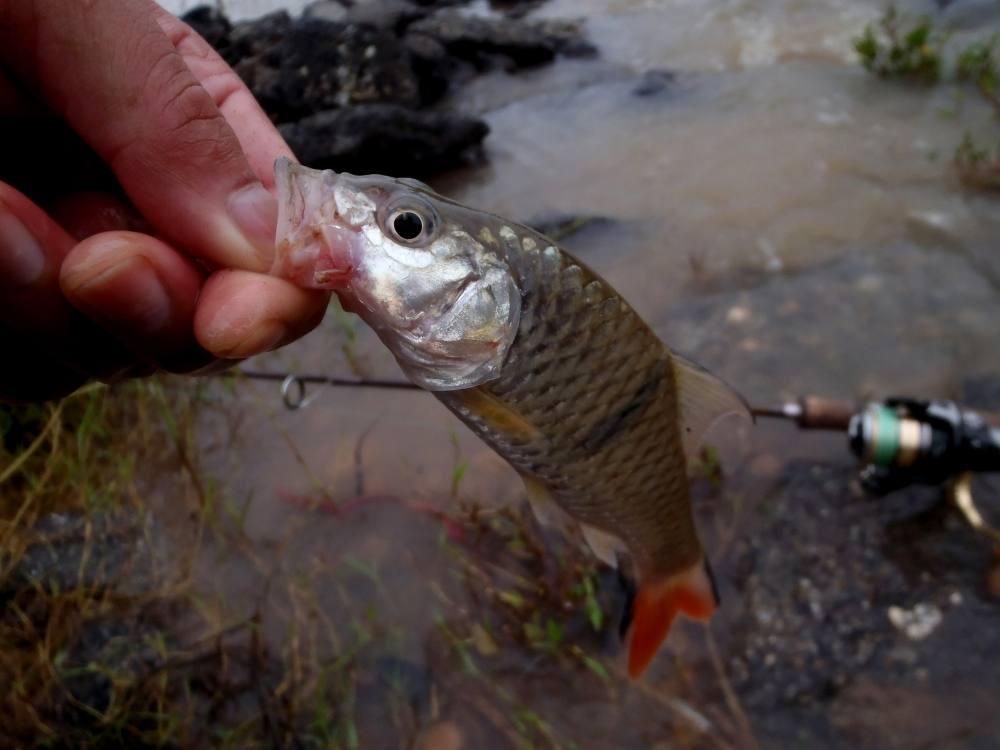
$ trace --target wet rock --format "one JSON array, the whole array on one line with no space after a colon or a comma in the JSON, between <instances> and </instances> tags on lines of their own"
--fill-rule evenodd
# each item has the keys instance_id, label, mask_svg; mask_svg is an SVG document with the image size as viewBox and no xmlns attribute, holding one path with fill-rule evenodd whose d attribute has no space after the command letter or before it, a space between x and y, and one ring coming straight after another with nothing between
<instances>
[{"instance_id":1,"label":"wet rock","mask_svg":"<svg viewBox=\"0 0 1000 750\"><path fill-rule=\"evenodd\" d=\"M990 626L1000 604L984 596L982 573L989 565L990 550L974 532L958 519L939 488L910 487L880 499L864 496L855 487L856 466L789 463L735 545L730 579L742 599L729 604L740 612L728 648L730 674L738 694L760 736L768 738L767 746L851 747L888 747L873 740L867 724L880 712L861 718L852 712L859 689L877 681L882 695L913 704L914 681L926 680L944 711L955 700L940 686L965 684L970 674L980 675L979 692L990 695L999 685L994 671L982 669L983 655L1000 651L1000 634Z\"/></svg>"},{"instance_id":2,"label":"wet rock","mask_svg":"<svg viewBox=\"0 0 1000 750\"><path fill-rule=\"evenodd\" d=\"M239 62L235 68L275 122L287 122L321 111L360 103L388 102L413 107L420 103L420 87L404 44L391 32L373 27L355 24L339 24L317 19L304 18L291 25L280 41L263 53Z\"/></svg>"},{"instance_id":3,"label":"wet rock","mask_svg":"<svg viewBox=\"0 0 1000 750\"><path fill-rule=\"evenodd\" d=\"M327 21L343 21L347 16L349 11L350 5L333 0L317 0L307 5L303 10L303 16L309 18L315 18Z\"/></svg>"},{"instance_id":4,"label":"wet rock","mask_svg":"<svg viewBox=\"0 0 1000 750\"><path fill-rule=\"evenodd\" d=\"M673 71L658 69L644 72L635 86L632 90L632 95L642 98L657 96L672 89L677 84L677 74Z\"/></svg>"},{"instance_id":5,"label":"wet rock","mask_svg":"<svg viewBox=\"0 0 1000 750\"><path fill-rule=\"evenodd\" d=\"M229 36L233 27L229 21L217 8L205 5L193 9L183 16L183 20L196 31L211 45L217 49L229 44Z\"/></svg>"},{"instance_id":6,"label":"wet rock","mask_svg":"<svg viewBox=\"0 0 1000 750\"><path fill-rule=\"evenodd\" d=\"M543 4L547 0L489 0L490 7L511 17L518 18L522 17Z\"/></svg>"},{"instance_id":7,"label":"wet rock","mask_svg":"<svg viewBox=\"0 0 1000 750\"><path fill-rule=\"evenodd\" d=\"M595 54L597 50L584 39L579 24L565 21L528 22L515 19L493 18L463 15L452 11L443 11L411 25L410 30L436 39L443 44L449 53L482 69L493 67L498 60L506 62L509 67L518 68L533 67L550 62L559 54L570 56L583 56Z\"/></svg>"},{"instance_id":8,"label":"wet rock","mask_svg":"<svg viewBox=\"0 0 1000 750\"><path fill-rule=\"evenodd\" d=\"M956 397L955 362L962 362L963 374L973 375L995 369L996 321L1000 315L1000 298L987 273L953 253L927 251L901 242L880 253L852 252L821 266L773 277L742 270L727 280L717 279L717 292L673 307L652 322L654 329L673 345L724 378L738 383L741 393L753 403L774 401L776 381L789 394L819 393L843 399L866 394L881 396L896 394ZM752 312L737 330L726 321L730 310L737 305ZM728 284L752 286L752 290L733 291ZM746 343L735 345L730 332L737 332ZM797 310L791 323L787 310Z\"/></svg>"},{"instance_id":9,"label":"wet rock","mask_svg":"<svg viewBox=\"0 0 1000 750\"><path fill-rule=\"evenodd\" d=\"M95 618L83 624L78 634L66 648L65 654L60 663L64 685L73 702L67 707L75 723L93 721L94 712L103 713L111 706L116 685L132 683L151 671L161 660L154 646L160 629L140 616L133 614L126 616L110 616Z\"/></svg>"},{"instance_id":10,"label":"wet rock","mask_svg":"<svg viewBox=\"0 0 1000 750\"><path fill-rule=\"evenodd\" d=\"M268 55L279 45L293 25L293 18L285 11L277 11L253 20L236 24L228 36L216 48L229 64L235 66L239 63ZM276 58L266 58L265 61L271 64L276 64Z\"/></svg>"},{"instance_id":11,"label":"wet rock","mask_svg":"<svg viewBox=\"0 0 1000 750\"><path fill-rule=\"evenodd\" d=\"M429 15L430 9L406 0L379 0L374 2L365 2L354 5L346 15L346 20L353 23L364 24L395 31L400 34L413 22Z\"/></svg>"},{"instance_id":12,"label":"wet rock","mask_svg":"<svg viewBox=\"0 0 1000 750\"><path fill-rule=\"evenodd\" d=\"M280 132L303 163L316 168L326 168L357 173L379 173L397 176L424 176L479 159L479 147L488 132L488 126L480 120L437 112L416 111L389 104L369 104L320 113L280 127Z\"/></svg>"},{"instance_id":13,"label":"wet rock","mask_svg":"<svg viewBox=\"0 0 1000 750\"><path fill-rule=\"evenodd\" d=\"M0 582L0 598L12 596L25 589L38 590L54 595L78 589L109 592L121 596L135 596L151 591L157 585L164 560L163 541L150 519L123 512L89 515L81 513L53 513L43 518L31 531L27 548L13 562L10 571Z\"/></svg>"},{"instance_id":14,"label":"wet rock","mask_svg":"<svg viewBox=\"0 0 1000 750\"><path fill-rule=\"evenodd\" d=\"M418 33L408 33L403 37L403 42L410 56L410 60L418 81L421 102L425 105L432 104L442 99L447 92L457 84L471 79L475 74L475 69L470 65L449 54L444 45L432 37Z\"/></svg>"},{"instance_id":15,"label":"wet rock","mask_svg":"<svg viewBox=\"0 0 1000 750\"><path fill-rule=\"evenodd\" d=\"M615 226L619 223L614 219L602 216L556 215L558 216L540 216L530 219L526 224L555 242L560 242L578 234L593 229L607 229Z\"/></svg>"},{"instance_id":16,"label":"wet rock","mask_svg":"<svg viewBox=\"0 0 1000 750\"><path fill-rule=\"evenodd\" d=\"M953 29L980 29L995 23L1000 13L1000 7L992 0L950 0L944 2L938 1L942 7L941 18L944 26Z\"/></svg>"},{"instance_id":17,"label":"wet rock","mask_svg":"<svg viewBox=\"0 0 1000 750\"><path fill-rule=\"evenodd\" d=\"M559 54L589 54L595 50L583 38L579 24L555 21L527 22L501 17L486 18L460 15L449 7L466 4L469 0L321 0L310 5L299 19L283 11L233 25L214 9L199 8L188 13L184 19L205 36L238 73L305 163L364 173L427 176L455 166L484 160L480 145L489 130L482 121L442 111L423 111L442 100L451 89L502 59L514 68L543 64ZM508 9L527 8L528 3L507 3Z\"/></svg>"},{"instance_id":18,"label":"wet rock","mask_svg":"<svg viewBox=\"0 0 1000 750\"><path fill-rule=\"evenodd\" d=\"M769 499L760 527L737 543L734 583L744 596L741 609L746 615L731 662L734 681L745 703L753 709L767 709L793 701L823 698L836 692L898 637L886 618L886 608L911 596L904 575L883 556L884 532L872 501L849 490L854 468L798 465L790 467L774 497Z\"/></svg>"}]
</instances>

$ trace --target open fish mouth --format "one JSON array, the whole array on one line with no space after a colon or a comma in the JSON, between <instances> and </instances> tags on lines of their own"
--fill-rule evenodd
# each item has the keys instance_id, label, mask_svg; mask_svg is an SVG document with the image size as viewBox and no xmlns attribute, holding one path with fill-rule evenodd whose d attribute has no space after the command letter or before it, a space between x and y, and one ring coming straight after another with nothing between
<instances>
[{"instance_id":1,"label":"open fish mouth","mask_svg":"<svg viewBox=\"0 0 1000 750\"><path fill-rule=\"evenodd\" d=\"M307 288L333 290L344 290L349 283L354 271L352 251L357 235L356 231L339 223L332 207L324 204L324 190L329 188L323 180L317 180L314 172L299 165L282 156L275 163L275 175L279 204L276 253L271 273ZM324 180L337 178L331 173L324 173ZM316 222L316 217L322 217L324 221ZM324 209L331 216L322 216Z\"/></svg>"}]
</instances>

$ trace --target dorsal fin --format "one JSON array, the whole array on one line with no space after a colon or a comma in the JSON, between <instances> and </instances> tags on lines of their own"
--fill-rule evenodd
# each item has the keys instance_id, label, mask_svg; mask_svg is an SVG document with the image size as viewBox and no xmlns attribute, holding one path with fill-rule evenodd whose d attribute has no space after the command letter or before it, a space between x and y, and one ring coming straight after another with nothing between
<instances>
[{"instance_id":1,"label":"dorsal fin","mask_svg":"<svg viewBox=\"0 0 1000 750\"><path fill-rule=\"evenodd\" d=\"M753 420L750 407L740 394L723 381L699 365L674 352L671 352L678 402L680 409L680 426L685 455L689 461L695 460L702 445L705 436L714 425L727 416L736 415Z\"/></svg>"}]
</instances>

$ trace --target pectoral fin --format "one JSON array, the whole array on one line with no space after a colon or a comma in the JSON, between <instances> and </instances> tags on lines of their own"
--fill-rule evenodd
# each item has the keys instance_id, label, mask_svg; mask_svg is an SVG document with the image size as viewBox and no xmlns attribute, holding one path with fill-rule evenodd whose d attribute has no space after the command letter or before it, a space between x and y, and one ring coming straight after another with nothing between
<instances>
[{"instance_id":1,"label":"pectoral fin","mask_svg":"<svg viewBox=\"0 0 1000 750\"><path fill-rule=\"evenodd\" d=\"M474 415L479 417L493 431L514 442L525 443L541 438L539 430L517 411L492 394L480 388L471 388L454 392L453 397Z\"/></svg>"}]
</instances>

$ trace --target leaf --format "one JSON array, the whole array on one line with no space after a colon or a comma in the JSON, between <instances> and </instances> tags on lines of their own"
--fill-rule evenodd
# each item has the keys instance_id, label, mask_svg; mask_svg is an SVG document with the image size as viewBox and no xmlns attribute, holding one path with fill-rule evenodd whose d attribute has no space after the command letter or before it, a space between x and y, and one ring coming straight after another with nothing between
<instances>
[{"instance_id":1,"label":"leaf","mask_svg":"<svg viewBox=\"0 0 1000 750\"><path fill-rule=\"evenodd\" d=\"M481 655L488 657L498 653L498 648L495 642L486 629L479 623L475 623L472 628L470 638L472 644Z\"/></svg>"},{"instance_id":2,"label":"leaf","mask_svg":"<svg viewBox=\"0 0 1000 750\"><path fill-rule=\"evenodd\" d=\"M930 24L924 21L909 32L904 39L905 46L914 49L920 48L927 43L930 37L931 29Z\"/></svg>"},{"instance_id":3,"label":"leaf","mask_svg":"<svg viewBox=\"0 0 1000 750\"><path fill-rule=\"evenodd\" d=\"M610 679L608 673L602 663L588 655L581 653L581 658L585 666L604 680Z\"/></svg>"}]
</instances>

